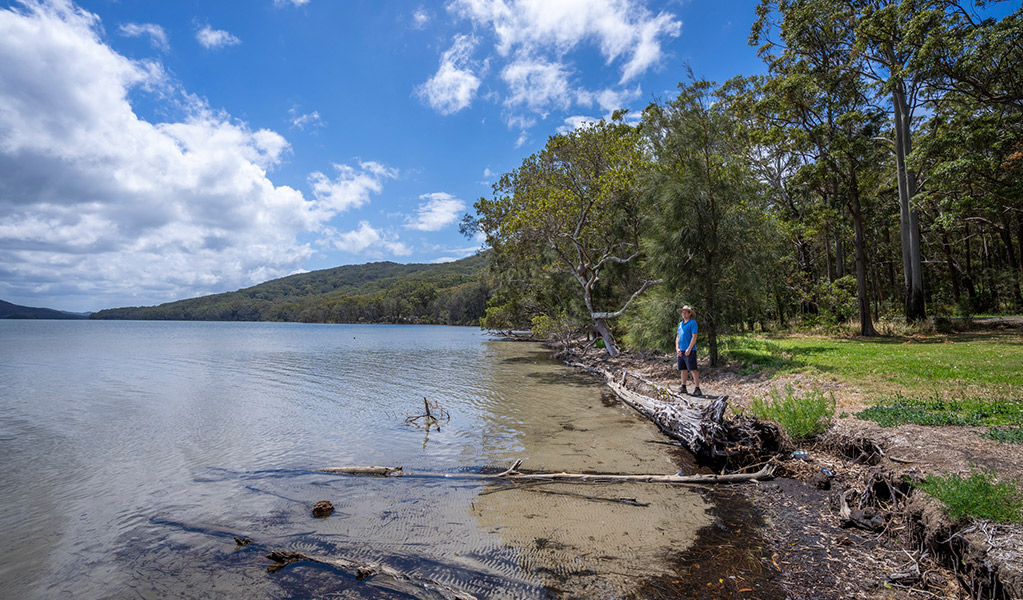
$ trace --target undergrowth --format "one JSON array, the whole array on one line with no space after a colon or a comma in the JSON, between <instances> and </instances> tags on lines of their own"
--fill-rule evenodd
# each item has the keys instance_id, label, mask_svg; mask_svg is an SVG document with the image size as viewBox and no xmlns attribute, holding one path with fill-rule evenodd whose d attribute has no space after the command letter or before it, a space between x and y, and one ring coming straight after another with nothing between
<instances>
[{"instance_id":1,"label":"undergrowth","mask_svg":"<svg viewBox=\"0 0 1023 600\"><path fill-rule=\"evenodd\" d=\"M750 412L759 419L773 421L779 424L793 441L799 443L813 438L827 430L830 426L834 417L836 404L833 394L827 394L815 388L802 395L797 394L791 386L786 386L784 395L776 389L772 389L768 398L757 397L752 400L749 407Z\"/></svg>"},{"instance_id":2,"label":"undergrowth","mask_svg":"<svg viewBox=\"0 0 1023 600\"><path fill-rule=\"evenodd\" d=\"M950 516L956 519L969 517L989 520L1000 523L1023 522L1023 493L1017 484L1005 481L997 482L993 471L974 471L966 478L954 473L940 476L930 475L916 486L941 501L945 506Z\"/></svg>"}]
</instances>

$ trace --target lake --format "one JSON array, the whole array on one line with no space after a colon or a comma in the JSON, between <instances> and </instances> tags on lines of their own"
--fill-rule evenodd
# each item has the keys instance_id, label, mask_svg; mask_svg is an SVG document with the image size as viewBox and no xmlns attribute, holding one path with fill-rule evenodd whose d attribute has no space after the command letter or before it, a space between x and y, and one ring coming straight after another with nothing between
<instances>
[{"instance_id":1,"label":"lake","mask_svg":"<svg viewBox=\"0 0 1023 600\"><path fill-rule=\"evenodd\" d=\"M501 469L522 458L524 469L668 474L675 471L657 428L614 399L598 381L557 363L537 344L494 340L478 329L458 327L255 323L91 321L0 321L0 536L6 555L0 563L0 598L101 598L292 597L407 598L378 577L362 580L333 567L303 561L269 574L267 554L274 549L381 564L485 598L627 597L643 578L665 574L671 555L686 549L711 518L703 496L685 488L637 484L515 486L469 478L368 478L318 473L324 467L362 465L398 466L415 473L476 473L485 467ZM423 398L438 404L450 417L429 430L407 418L424 413ZM331 500L336 511L326 520L311 517L317 500ZM642 507L608 500L635 497ZM252 539L248 546L236 544L235 535Z\"/></svg>"}]
</instances>

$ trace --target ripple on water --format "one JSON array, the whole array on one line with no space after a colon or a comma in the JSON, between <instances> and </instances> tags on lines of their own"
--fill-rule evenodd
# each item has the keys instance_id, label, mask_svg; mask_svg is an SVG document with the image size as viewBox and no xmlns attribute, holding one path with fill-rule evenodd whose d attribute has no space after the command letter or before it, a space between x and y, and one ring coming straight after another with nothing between
<instances>
[{"instance_id":1,"label":"ripple on water","mask_svg":"<svg viewBox=\"0 0 1023 600\"><path fill-rule=\"evenodd\" d=\"M578 471L668 472L671 467L660 446L646 442L659 435L654 427L617 406L605 406L598 384L553 362L535 345L487 341L478 331L466 328L337 326L255 323L42 322L1 325L0 448L6 462L0 474L0 531L22 551L0 563L2 595L22 598L134 596L148 598L218 595L274 598L342 593L350 597L388 597L389 592L327 567L297 564L271 576L265 572L267 549L291 549L379 562L490 598L545 598L552 595L623 597L633 584L615 572L657 572L668 552L685 544L702 521L705 505L698 496L683 490L643 486L593 489L561 485L505 488L470 479L356 478L325 475L315 469L340 465L400 465L411 471L470 472L524 458L527 468ZM438 428L406 424L405 416L420 414L424 396L451 414ZM582 498L578 495L630 495L652 502L646 509ZM319 499L330 499L337 509L330 519L313 519L310 507ZM238 548L234 535L252 537L254 545Z\"/></svg>"}]
</instances>

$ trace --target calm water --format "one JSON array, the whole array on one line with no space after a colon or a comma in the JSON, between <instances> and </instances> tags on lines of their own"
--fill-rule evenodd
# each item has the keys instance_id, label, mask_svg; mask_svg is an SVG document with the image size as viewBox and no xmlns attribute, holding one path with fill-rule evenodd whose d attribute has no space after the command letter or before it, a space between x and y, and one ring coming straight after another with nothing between
<instances>
[{"instance_id":1,"label":"calm water","mask_svg":"<svg viewBox=\"0 0 1023 600\"><path fill-rule=\"evenodd\" d=\"M324 475L316 469L342 465L398 465L417 472L474 472L486 465L503 466L520 457L533 469L668 473L672 468L654 427L607 397L601 385L555 363L534 345L494 341L474 328L225 323L47 321L0 321L0 539L6 554L0 565L0 598L324 597L403 598L378 578L360 582L338 569L302 562L272 575L265 571L269 550L298 550L310 555L379 562L489 598L624 597L641 576L663 573L669 553L684 549L707 519L705 502L693 492L660 486L546 486L519 488L463 479L375 479ZM451 415L438 432L405 424L406 416L421 413L423 397L440 403ZM652 504L644 508L587 499L584 495L627 496ZM313 519L310 507L321 498L332 501L337 510L329 519ZM254 539L250 546L237 547L235 535Z\"/></svg>"}]
</instances>

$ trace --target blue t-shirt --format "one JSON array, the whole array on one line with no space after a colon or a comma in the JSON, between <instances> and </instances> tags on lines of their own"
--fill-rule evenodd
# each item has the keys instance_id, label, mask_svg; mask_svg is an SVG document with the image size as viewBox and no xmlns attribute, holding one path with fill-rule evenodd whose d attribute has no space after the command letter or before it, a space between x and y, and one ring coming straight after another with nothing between
<instances>
[{"instance_id":1,"label":"blue t-shirt","mask_svg":"<svg viewBox=\"0 0 1023 600\"><path fill-rule=\"evenodd\" d=\"M692 341L692 336L698 333L698 327L695 319L690 319L686 322L679 322L677 327L678 343L678 349L684 352ZM698 348L694 345L692 349L695 352Z\"/></svg>"}]
</instances>

